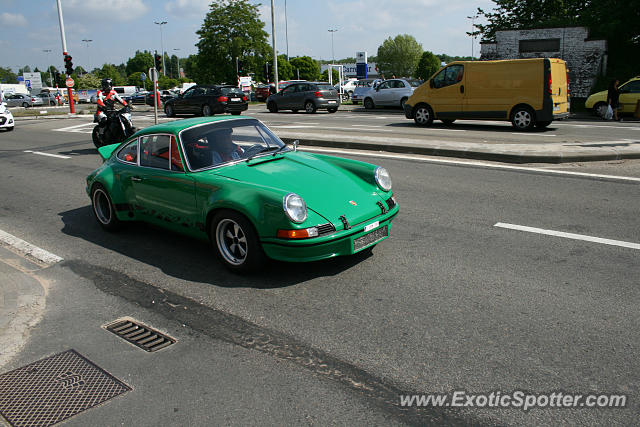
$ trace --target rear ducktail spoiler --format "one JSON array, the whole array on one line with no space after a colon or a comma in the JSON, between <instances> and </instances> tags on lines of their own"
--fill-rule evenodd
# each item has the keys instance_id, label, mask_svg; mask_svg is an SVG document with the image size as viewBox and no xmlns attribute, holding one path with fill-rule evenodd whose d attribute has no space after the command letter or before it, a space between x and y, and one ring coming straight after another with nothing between
<instances>
[{"instance_id":1,"label":"rear ducktail spoiler","mask_svg":"<svg viewBox=\"0 0 640 427\"><path fill-rule=\"evenodd\" d=\"M98 148L98 151L100 155L103 159L103 161L105 161L110 158L112 154L120 145L120 142L115 144L108 145Z\"/></svg>"}]
</instances>

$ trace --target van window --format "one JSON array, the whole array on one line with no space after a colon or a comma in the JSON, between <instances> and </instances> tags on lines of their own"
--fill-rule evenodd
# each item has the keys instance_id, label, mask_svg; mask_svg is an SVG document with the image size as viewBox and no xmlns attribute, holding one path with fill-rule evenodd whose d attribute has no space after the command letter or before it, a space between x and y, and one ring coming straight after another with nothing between
<instances>
[{"instance_id":1,"label":"van window","mask_svg":"<svg viewBox=\"0 0 640 427\"><path fill-rule=\"evenodd\" d=\"M433 79L434 84L434 88L440 88L452 85L462 81L464 70L464 65L452 65L439 72Z\"/></svg>"}]
</instances>

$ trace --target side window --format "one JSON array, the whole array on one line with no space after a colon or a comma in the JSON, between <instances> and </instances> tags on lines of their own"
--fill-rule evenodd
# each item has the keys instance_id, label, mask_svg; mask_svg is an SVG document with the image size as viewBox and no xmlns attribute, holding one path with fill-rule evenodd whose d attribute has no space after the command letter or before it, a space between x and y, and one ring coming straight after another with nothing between
<instances>
[{"instance_id":1,"label":"side window","mask_svg":"<svg viewBox=\"0 0 640 427\"><path fill-rule=\"evenodd\" d=\"M440 88L458 83L462 80L464 67L461 65L453 65L442 70L433 78L434 88Z\"/></svg>"},{"instance_id":2,"label":"side window","mask_svg":"<svg viewBox=\"0 0 640 427\"><path fill-rule=\"evenodd\" d=\"M390 83L391 82L387 81L380 84L379 87L380 90L385 89L389 89L390 87Z\"/></svg>"},{"instance_id":3,"label":"side window","mask_svg":"<svg viewBox=\"0 0 640 427\"><path fill-rule=\"evenodd\" d=\"M405 86L404 82L398 80L397 82L396 80L396 88L404 88Z\"/></svg>"},{"instance_id":4,"label":"side window","mask_svg":"<svg viewBox=\"0 0 640 427\"><path fill-rule=\"evenodd\" d=\"M120 150L117 155L117 158L125 162L130 163L137 164L138 154L138 139L135 139Z\"/></svg>"},{"instance_id":5,"label":"side window","mask_svg":"<svg viewBox=\"0 0 640 427\"><path fill-rule=\"evenodd\" d=\"M219 95L219 94L216 88L212 87L207 89L206 94L209 96L214 96Z\"/></svg>"},{"instance_id":6,"label":"side window","mask_svg":"<svg viewBox=\"0 0 640 427\"><path fill-rule=\"evenodd\" d=\"M636 80L631 82L630 82L621 88L624 92L629 93L640 93L640 80Z\"/></svg>"},{"instance_id":7,"label":"side window","mask_svg":"<svg viewBox=\"0 0 640 427\"><path fill-rule=\"evenodd\" d=\"M151 135L140 138L140 165L143 166L169 170L170 144L170 135Z\"/></svg>"},{"instance_id":8,"label":"side window","mask_svg":"<svg viewBox=\"0 0 640 427\"><path fill-rule=\"evenodd\" d=\"M297 85L290 85L283 89L282 92L285 95L289 95L295 92L296 90Z\"/></svg>"},{"instance_id":9,"label":"side window","mask_svg":"<svg viewBox=\"0 0 640 427\"><path fill-rule=\"evenodd\" d=\"M171 135L171 142L170 140L171 148L171 171L179 171L183 172L184 170L183 164L180 155L176 141L175 137Z\"/></svg>"},{"instance_id":10,"label":"side window","mask_svg":"<svg viewBox=\"0 0 640 427\"><path fill-rule=\"evenodd\" d=\"M193 87L193 88L188 89L183 95L184 98L189 98L195 96L197 87Z\"/></svg>"}]
</instances>

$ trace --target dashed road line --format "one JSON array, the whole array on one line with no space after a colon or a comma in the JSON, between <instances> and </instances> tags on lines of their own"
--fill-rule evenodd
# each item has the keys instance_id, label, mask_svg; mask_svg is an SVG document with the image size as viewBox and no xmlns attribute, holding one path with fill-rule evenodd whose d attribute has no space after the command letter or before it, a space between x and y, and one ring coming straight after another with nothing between
<instances>
[{"instance_id":1,"label":"dashed road line","mask_svg":"<svg viewBox=\"0 0 640 427\"><path fill-rule=\"evenodd\" d=\"M26 150L24 150L25 153L29 153L44 156L57 158L64 159L69 159L72 157L67 156L49 153L36 151Z\"/></svg>"},{"instance_id":2,"label":"dashed road line","mask_svg":"<svg viewBox=\"0 0 640 427\"><path fill-rule=\"evenodd\" d=\"M506 223L498 222L493 226L496 227L527 232L565 238L574 240L578 240L603 244L627 248L640 250L640 244L591 236L579 234L569 233L558 231L538 228Z\"/></svg>"}]
</instances>

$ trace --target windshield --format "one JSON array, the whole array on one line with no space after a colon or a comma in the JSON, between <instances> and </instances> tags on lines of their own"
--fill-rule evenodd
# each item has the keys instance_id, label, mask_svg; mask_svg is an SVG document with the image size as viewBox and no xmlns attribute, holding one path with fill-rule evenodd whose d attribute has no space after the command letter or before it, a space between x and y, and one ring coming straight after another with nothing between
<instances>
[{"instance_id":1,"label":"windshield","mask_svg":"<svg viewBox=\"0 0 640 427\"><path fill-rule=\"evenodd\" d=\"M264 125L256 119L242 119L240 120L227 120L189 128L180 133L180 141L190 169L194 171L207 169L248 159L261 153L272 152L286 145Z\"/></svg>"}]
</instances>

